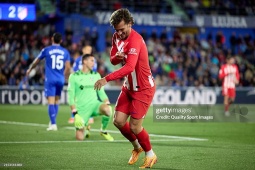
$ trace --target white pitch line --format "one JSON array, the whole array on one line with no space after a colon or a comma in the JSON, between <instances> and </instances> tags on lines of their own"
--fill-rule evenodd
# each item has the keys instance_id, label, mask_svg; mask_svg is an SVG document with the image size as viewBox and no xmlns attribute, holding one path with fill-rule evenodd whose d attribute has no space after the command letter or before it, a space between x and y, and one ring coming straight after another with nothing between
<instances>
[{"instance_id":1,"label":"white pitch line","mask_svg":"<svg viewBox=\"0 0 255 170\"><path fill-rule=\"evenodd\" d=\"M58 143L111 143L118 142L116 143L124 142L122 143L127 142L129 141L127 140L116 140L112 141L102 140L91 140L77 141L73 140L75 141L12 141L0 142L0 144L41 144ZM160 142L177 141L186 141L182 139L160 139L158 140L149 140L152 142Z\"/></svg>"},{"instance_id":2,"label":"white pitch line","mask_svg":"<svg viewBox=\"0 0 255 170\"><path fill-rule=\"evenodd\" d=\"M163 135L153 134L149 134L150 137L164 138L167 139L178 139L192 141L206 141L209 139L197 138L190 137L178 136ZM8 121L4 121L0 120L0 124L11 124L18 125L29 126L44 127L48 127L48 125L44 124L30 123L20 122ZM107 130L109 133L120 134L120 132L118 131L111 130ZM91 131L97 132L101 132L100 131L99 129L91 129ZM65 129L69 129L74 130L74 127L65 127Z\"/></svg>"},{"instance_id":3,"label":"white pitch line","mask_svg":"<svg viewBox=\"0 0 255 170\"><path fill-rule=\"evenodd\" d=\"M29 126L44 127L48 127L48 125L44 124L30 123L20 122L8 121L4 121L0 120L0 123L3 124L11 124L18 125Z\"/></svg>"},{"instance_id":4,"label":"white pitch line","mask_svg":"<svg viewBox=\"0 0 255 170\"><path fill-rule=\"evenodd\" d=\"M188 137L174 136L165 135L153 134L149 134L150 137L166 138L175 139L191 140L196 141L206 141L209 139L197 138ZM116 134L120 134L120 132L118 131L111 130L107 130L107 132ZM100 131L99 129L91 129L91 131L97 132L101 132ZM74 127L65 127L65 129L75 130L74 129Z\"/></svg>"}]
</instances>

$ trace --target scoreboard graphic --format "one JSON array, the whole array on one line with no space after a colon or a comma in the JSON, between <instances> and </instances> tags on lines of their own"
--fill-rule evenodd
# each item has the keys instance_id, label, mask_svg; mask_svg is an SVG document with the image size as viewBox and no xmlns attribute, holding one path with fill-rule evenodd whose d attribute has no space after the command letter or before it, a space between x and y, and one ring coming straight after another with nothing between
<instances>
[{"instance_id":1,"label":"scoreboard graphic","mask_svg":"<svg viewBox=\"0 0 255 170\"><path fill-rule=\"evenodd\" d=\"M1 20L10 21L35 21L36 19L36 14L35 5L33 4L10 4L0 3L0 22Z\"/></svg>"}]
</instances>

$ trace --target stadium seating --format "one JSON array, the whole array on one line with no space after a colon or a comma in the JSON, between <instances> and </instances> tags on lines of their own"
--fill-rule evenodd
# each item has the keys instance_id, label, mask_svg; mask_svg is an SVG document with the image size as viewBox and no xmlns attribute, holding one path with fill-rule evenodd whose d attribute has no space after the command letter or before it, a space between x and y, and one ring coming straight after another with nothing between
<instances>
[{"instance_id":1,"label":"stadium seating","mask_svg":"<svg viewBox=\"0 0 255 170\"><path fill-rule=\"evenodd\" d=\"M221 83L217 76L218 71L220 66L228 55L235 55L237 59L237 63L241 72L241 77L240 86L255 86L255 37L248 35L238 35L233 32L232 36L227 36L220 31L216 34L207 33L206 38L202 38L197 34L191 34L183 32L178 28L172 28L171 31L165 30L161 32L141 32L147 44L149 52L150 63L157 85L178 87L195 86L201 87L204 86L219 86ZM131 11L157 13L171 13L189 16L199 14L212 14L216 12L219 14L242 15L254 15L254 2L247 0L239 1L231 0L227 0L225 4L218 0L210 1L204 0L200 1L196 0L185 0L175 1L165 0L161 1L157 0L127 1L104 1L96 0L90 1L72 0L66 1L58 0L53 3L39 0L38 3L40 12L48 13L39 6L49 5L52 12L55 8L65 14L72 13L79 13L87 15L92 15L95 10L114 10L123 7L128 7ZM54 31L56 31L54 20L48 19L52 22L50 24L42 23L18 23L6 22L0 26L1 39L0 46L0 85L20 85L24 80L25 72L29 65L42 48L50 44L50 37ZM109 47L111 43L112 30L105 30L104 42L101 41L97 35L98 29L89 28L82 36L78 36L78 42L74 40L76 35L76 29L68 28L64 31L64 42L61 44L68 49L72 56L79 55L82 47L86 44L93 44L95 55L98 61L98 70L103 77L114 69L106 61L109 56ZM30 79L30 85L43 85L43 62L36 70L36 74ZM100 51L97 47L97 43L106 44L106 51ZM112 82L112 85L120 85L120 82ZM26 3L30 3L33 1L21 1ZM82 26L76 25L72 28L80 27ZM190 8L193 12L189 12Z\"/></svg>"}]
</instances>

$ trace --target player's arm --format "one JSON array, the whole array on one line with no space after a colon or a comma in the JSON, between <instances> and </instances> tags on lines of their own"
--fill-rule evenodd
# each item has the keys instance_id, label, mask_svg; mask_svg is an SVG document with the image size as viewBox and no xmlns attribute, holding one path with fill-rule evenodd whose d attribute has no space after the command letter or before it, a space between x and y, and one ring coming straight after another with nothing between
<instances>
[{"instance_id":1,"label":"player's arm","mask_svg":"<svg viewBox=\"0 0 255 170\"><path fill-rule=\"evenodd\" d=\"M34 58L34 60L30 65L26 73L27 77L29 75L33 68L35 68L41 60L45 57L44 52L45 54L45 50L43 48L42 50L39 54L35 60Z\"/></svg>"},{"instance_id":2,"label":"player's arm","mask_svg":"<svg viewBox=\"0 0 255 170\"><path fill-rule=\"evenodd\" d=\"M66 80L68 80L70 74L71 68L70 59L70 55L68 51L66 49L67 53L67 59L65 63L65 67L64 74Z\"/></svg>"},{"instance_id":3,"label":"player's arm","mask_svg":"<svg viewBox=\"0 0 255 170\"><path fill-rule=\"evenodd\" d=\"M32 70L32 69L36 67L40 61L39 57L38 59L37 57L30 65L26 73L27 77L29 75Z\"/></svg>"},{"instance_id":4,"label":"player's arm","mask_svg":"<svg viewBox=\"0 0 255 170\"><path fill-rule=\"evenodd\" d=\"M236 71L236 75L235 73L236 79L236 80L235 84L239 84L240 78L239 70L237 66L235 64Z\"/></svg>"},{"instance_id":5,"label":"player's arm","mask_svg":"<svg viewBox=\"0 0 255 170\"><path fill-rule=\"evenodd\" d=\"M110 103L109 99L106 93L105 92L104 87L101 88L101 89L97 91L98 93L98 97L99 95L100 100L107 104L111 104Z\"/></svg>"},{"instance_id":6,"label":"player's arm","mask_svg":"<svg viewBox=\"0 0 255 170\"><path fill-rule=\"evenodd\" d=\"M105 103L108 104L110 104L109 99L106 93L105 92L104 87L101 88L101 89L97 91L99 99ZM97 79L101 79L101 77L99 73L96 74L98 74L97 77L98 75Z\"/></svg>"},{"instance_id":7,"label":"player's arm","mask_svg":"<svg viewBox=\"0 0 255 170\"><path fill-rule=\"evenodd\" d=\"M124 52L127 57L124 59L126 59L125 61L126 63L119 69L109 74L103 78L99 80L95 83L94 88L96 90L100 90L102 86L103 86L108 83L107 82L121 78L129 74L133 71L134 71L138 58L138 56L140 52L141 44L143 42L139 41L134 41L131 43L129 43L129 48L128 46L126 51L124 51ZM131 50L129 52L129 49L133 49Z\"/></svg>"},{"instance_id":8,"label":"player's arm","mask_svg":"<svg viewBox=\"0 0 255 170\"><path fill-rule=\"evenodd\" d=\"M141 42L137 42L136 40L133 44L129 43L129 48L127 48L127 50L132 49L130 48L137 50L134 52L135 51L129 52L130 51L125 51L125 53L127 56L125 65L123 66L119 69L107 75L105 78L107 82L110 81L118 79L123 77L129 74L133 71L134 71L138 58L140 51Z\"/></svg>"},{"instance_id":9,"label":"player's arm","mask_svg":"<svg viewBox=\"0 0 255 170\"><path fill-rule=\"evenodd\" d=\"M226 76L225 72L224 71L224 66L221 66L220 70L219 71L219 78L222 79Z\"/></svg>"},{"instance_id":10,"label":"player's arm","mask_svg":"<svg viewBox=\"0 0 255 170\"><path fill-rule=\"evenodd\" d=\"M114 41L115 38L115 34L112 39L112 47L110 53L110 60L113 65L116 65L122 62L124 60L119 58L118 57L118 50L116 45Z\"/></svg>"},{"instance_id":11,"label":"player's arm","mask_svg":"<svg viewBox=\"0 0 255 170\"><path fill-rule=\"evenodd\" d=\"M75 78L74 74L76 73L74 73L70 75L68 81L68 86L67 90L68 98L68 103L75 118L75 120L74 124L76 129L82 129L84 126L84 121L80 115L78 114L75 104Z\"/></svg>"},{"instance_id":12,"label":"player's arm","mask_svg":"<svg viewBox=\"0 0 255 170\"><path fill-rule=\"evenodd\" d=\"M68 93L68 103L72 111L76 109L75 104L75 76L74 74L76 73L72 73L69 77L68 82L67 95Z\"/></svg>"},{"instance_id":13,"label":"player's arm","mask_svg":"<svg viewBox=\"0 0 255 170\"><path fill-rule=\"evenodd\" d=\"M70 74L71 66L70 61L66 61L65 64L65 70L64 71L65 79L68 80Z\"/></svg>"}]
</instances>

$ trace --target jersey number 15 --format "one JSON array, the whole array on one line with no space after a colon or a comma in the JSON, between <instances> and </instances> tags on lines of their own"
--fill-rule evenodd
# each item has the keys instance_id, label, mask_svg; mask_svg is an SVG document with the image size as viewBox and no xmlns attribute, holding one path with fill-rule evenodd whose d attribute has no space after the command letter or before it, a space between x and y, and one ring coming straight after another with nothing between
<instances>
[{"instance_id":1,"label":"jersey number 15","mask_svg":"<svg viewBox=\"0 0 255 170\"><path fill-rule=\"evenodd\" d=\"M60 55L51 55L52 63L52 69L56 69L61 70L62 69L64 65L64 60L63 62L64 56Z\"/></svg>"}]
</instances>

